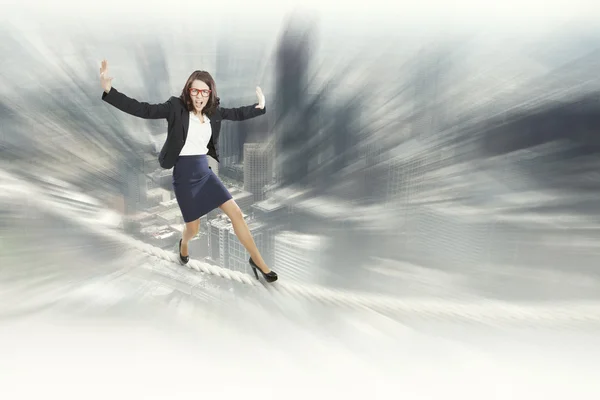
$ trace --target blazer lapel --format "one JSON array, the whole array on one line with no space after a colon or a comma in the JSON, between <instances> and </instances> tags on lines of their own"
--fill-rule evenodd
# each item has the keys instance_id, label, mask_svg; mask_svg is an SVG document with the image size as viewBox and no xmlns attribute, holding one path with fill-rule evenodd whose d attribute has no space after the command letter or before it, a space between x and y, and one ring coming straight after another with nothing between
<instances>
[{"instance_id":1,"label":"blazer lapel","mask_svg":"<svg viewBox=\"0 0 600 400\"><path fill-rule=\"evenodd\" d=\"M183 135L184 143L187 138L188 131L189 127L189 117L190 119L189 113L184 107L183 109L182 121L183 127Z\"/></svg>"}]
</instances>

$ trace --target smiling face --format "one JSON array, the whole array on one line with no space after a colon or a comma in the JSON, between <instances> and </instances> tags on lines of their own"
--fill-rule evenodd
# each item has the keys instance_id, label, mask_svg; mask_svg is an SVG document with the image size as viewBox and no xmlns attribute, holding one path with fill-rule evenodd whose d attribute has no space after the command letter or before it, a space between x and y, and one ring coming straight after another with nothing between
<instances>
[{"instance_id":1,"label":"smiling face","mask_svg":"<svg viewBox=\"0 0 600 400\"><path fill-rule=\"evenodd\" d=\"M190 96L196 113L200 114L208 102L210 97L210 88L204 81L196 79L192 83L190 90Z\"/></svg>"}]
</instances>

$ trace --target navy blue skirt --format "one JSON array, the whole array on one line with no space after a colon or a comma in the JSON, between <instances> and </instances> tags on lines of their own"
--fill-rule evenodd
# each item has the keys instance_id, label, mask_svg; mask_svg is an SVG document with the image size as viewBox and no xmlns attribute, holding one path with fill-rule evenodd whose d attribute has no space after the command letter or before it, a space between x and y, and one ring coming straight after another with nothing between
<instances>
[{"instance_id":1,"label":"navy blue skirt","mask_svg":"<svg viewBox=\"0 0 600 400\"><path fill-rule=\"evenodd\" d=\"M232 196L220 180L208 166L208 155L185 155L179 157L173 169L173 186L176 198L184 220L186 223L194 221L213 210L232 198Z\"/></svg>"}]
</instances>

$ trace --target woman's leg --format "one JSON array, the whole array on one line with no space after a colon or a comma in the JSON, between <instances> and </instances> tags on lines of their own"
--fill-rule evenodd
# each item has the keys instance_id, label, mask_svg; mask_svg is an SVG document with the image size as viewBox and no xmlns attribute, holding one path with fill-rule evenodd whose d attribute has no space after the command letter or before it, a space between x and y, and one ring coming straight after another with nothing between
<instances>
[{"instance_id":1,"label":"woman's leg","mask_svg":"<svg viewBox=\"0 0 600 400\"><path fill-rule=\"evenodd\" d=\"M219 207L229 218L232 222L233 227L236 235L242 244L250 254L251 258L264 273L269 273L270 270L263 259L255 243L241 211L236 202L232 198Z\"/></svg>"},{"instance_id":2,"label":"woman's leg","mask_svg":"<svg viewBox=\"0 0 600 400\"><path fill-rule=\"evenodd\" d=\"M188 243L192 238L198 234L199 228L200 219L196 220L185 224L185 225L182 237L181 250L181 255L185 257L189 255L188 252Z\"/></svg>"}]
</instances>

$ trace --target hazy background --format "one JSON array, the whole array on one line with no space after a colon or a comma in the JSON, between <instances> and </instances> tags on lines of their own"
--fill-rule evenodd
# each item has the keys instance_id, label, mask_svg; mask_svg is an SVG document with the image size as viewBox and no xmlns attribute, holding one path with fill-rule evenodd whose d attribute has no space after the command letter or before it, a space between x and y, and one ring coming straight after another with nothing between
<instances>
[{"instance_id":1,"label":"hazy background","mask_svg":"<svg viewBox=\"0 0 600 400\"><path fill-rule=\"evenodd\" d=\"M120 365L133 380L116 373L106 380L119 394L90 391L90 385L70 386L69 395L103 398L163 398L188 393L235 399L240 396L227 381L249 383L247 373L256 372L253 389L270 390L262 397L438 398L444 392L467 398L595 398L599 391L590 377L598 350L594 336L600 317L600 74L600 7L592 1L433 2L367 3L235 1L205 2L3 2L0 30L0 314L8 357L0 369L9 377L8 398L27 398L40 388L27 388L26 382L44 377L56 393L66 393L58 381L98 383L80 368L82 362L102 375ZM179 94L190 72L200 68L212 73L223 107L254 104L257 84L265 92L267 115L246 122L223 122L219 146L221 163L212 165L242 208L263 256L281 279L269 289L184 268L173 262L183 225L171 186L171 171L159 168L156 156L165 139L167 121L138 119L102 102L98 68L105 58L116 89L142 102L159 103ZM247 255L222 212L215 211L202 218L200 233L189 245L194 265L240 277L249 273ZM213 377L193 388L171 370L175 363ZM151 375L155 386L131 383ZM146 366L168 365L163 373Z\"/></svg>"}]
</instances>

